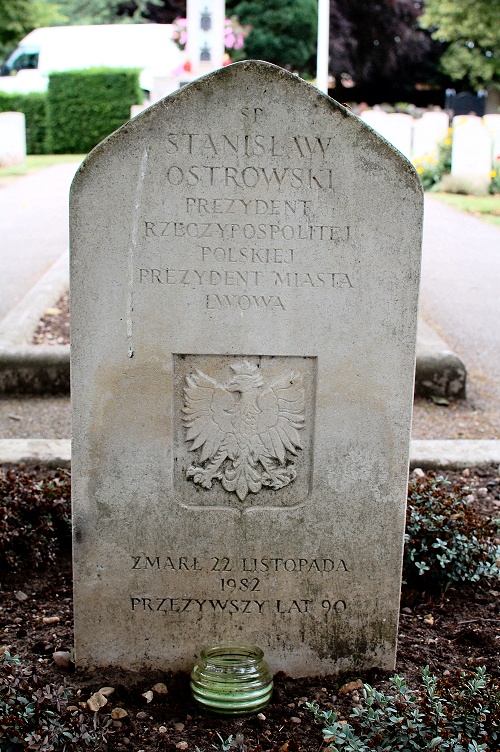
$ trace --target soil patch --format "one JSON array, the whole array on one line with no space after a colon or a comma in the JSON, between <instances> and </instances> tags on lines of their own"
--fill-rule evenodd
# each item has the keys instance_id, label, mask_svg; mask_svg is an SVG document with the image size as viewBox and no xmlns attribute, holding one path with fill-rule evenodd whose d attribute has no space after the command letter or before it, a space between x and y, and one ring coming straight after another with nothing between
<instances>
[{"instance_id":1,"label":"soil patch","mask_svg":"<svg viewBox=\"0 0 500 752\"><path fill-rule=\"evenodd\" d=\"M69 298L69 292L66 292L52 308L48 308L40 321L32 341L33 344L54 344L61 345L70 343L70 321Z\"/></svg>"},{"instance_id":2,"label":"soil patch","mask_svg":"<svg viewBox=\"0 0 500 752\"><path fill-rule=\"evenodd\" d=\"M101 719L110 723L105 749L112 751L172 752L182 749L204 752L223 749L222 742L232 735L238 744L232 747L243 752L311 752L325 747L320 727L313 723L311 713L304 708L305 700L317 700L323 708L334 708L346 719L359 698L358 689L338 692L347 682L360 679L381 689L386 688L390 674L375 670L362 673L351 671L339 676L292 679L280 672L275 678L275 689L271 703L261 714L241 719L221 719L201 714L190 699L188 675L153 673L132 676L111 670L92 675L58 669L52 658L53 652L71 650L73 639L71 565L69 556L64 556L53 566L44 572L29 571L21 575L3 577L0 587L0 645L6 645L27 664L35 667L43 682L66 683L74 689L76 706L92 721L93 715L86 703L92 693L106 686L116 689L98 714ZM490 675L500 678L500 582L488 580L484 583L450 588L443 598L403 586L396 672L405 677L410 687L419 687L419 668L429 665L434 674L453 677L456 671L485 666ZM500 480L497 467L469 469L446 475L453 481L466 483L473 489L475 511L490 517L500 517ZM158 682L165 683L167 694L154 693L150 704L144 696ZM119 720L110 721L110 711L121 707L128 714Z\"/></svg>"}]
</instances>

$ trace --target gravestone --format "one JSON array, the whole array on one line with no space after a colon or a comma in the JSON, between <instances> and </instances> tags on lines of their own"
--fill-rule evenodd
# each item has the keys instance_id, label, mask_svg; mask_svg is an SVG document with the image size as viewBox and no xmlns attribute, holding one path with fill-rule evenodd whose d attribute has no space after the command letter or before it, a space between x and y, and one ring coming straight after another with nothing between
<instances>
[{"instance_id":1,"label":"gravestone","mask_svg":"<svg viewBox=\"0 0 500 752\"><path fill-rule=\"evenodd\" d=\"M127 669L190 669L202 646L226 641L262 646L272 669L298 676L374 666L392 669L395 659L412 402L422 211L421 185L411 164L350 112L297 77L270 64L252 61L235 64L186 86L119 129L88 156L74 179L71 201L71 258L75 632L76 662L81 667L118 666Z\"/></svg>"},{"instance_id":2,"label":"gravestone","mask_svg":"<svg viewBox=\"0 0 500 752\"><path fill-rule=\"evenodd\" d=\"M449 118L446 112L440 112L425 112L420 119L415 120L413 131L413 144L412 155L413 159L419 159L426 156L438 157L438 145L448 136Z\"/></svg>"},{"instance_id":3,"label":"gravestone","mask_svg":"<svg viewBox=\"0 0 500 752\"><path fill-rule=\"evenodd\" d=\"M23 165L26 158L26 136L25 117L24 113L18 112L0 112L0 167L11 167Z\"/></svg>"},{"instance_id":4,"label":"gravestone","mask_svg":"<svg viewBox=\"0 0 500 752\"><path fill-rule=\"evenodd\" d=\"M488 114L483 117L483 121L491 136L492 140L493 168L498 169L500 157L500 114Z\"/></svg>"},{"instance_id":5,"label":"gravestone","mask_svg":"<svg viewBox=\"0 0 500 752\"><path fill-rule=\"evenodd\" d=\"M369 125L394 146L406 157L409 159L411 154L412 142L413 118L409 115L402 113L387 113L382 110L366 110L360 115L361 119Z\"/></svg>"},{"instance_id":6,"label":"gravestone","mask_svg":"<svg viewBox=\"0 0 500 752\"><path fill-rule=\"evenodd\" d=\"M387 122L387 128L383 136L408 159L410 159L412 150L412 142L414 121L411 115L403 113L390 113Z\"/></svg>"},{"instance_id":7,"label":"gravestone","mask_svg":"<svg viewBox=\"0 0 500 752\"><path fill-rule=\"evenodd\" d=\"M473 116L460 116L453 118L453 136L451 166L451 174L458 177L474 180L486 190L490 180L490 173L492 169L492 136L480 117Z\"/></svg>"}]
</instances>

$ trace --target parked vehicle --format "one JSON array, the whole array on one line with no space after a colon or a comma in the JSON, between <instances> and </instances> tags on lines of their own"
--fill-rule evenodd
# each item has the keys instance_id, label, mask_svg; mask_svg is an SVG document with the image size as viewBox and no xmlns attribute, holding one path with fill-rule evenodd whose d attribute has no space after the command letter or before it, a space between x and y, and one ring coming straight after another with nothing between
<instances>
[{"instance_id":1,"label":"parked vehicle","mask_svg":"<svg viewBox=\"0 0 500 752\"><path fill-rule=\"evenodd\" d=\"M23 93L46 90L48 83L48 77L51 72L100 67L116 67L137 68L141 69L140 84L146 92L151 92L154 76L169 76L184 63L184 54L175 44L172 37L173 28L171 24L125 24L45 27L36 29L28 34L9 57L0 70L0 91Z\"/></svg>"}]
</instances>

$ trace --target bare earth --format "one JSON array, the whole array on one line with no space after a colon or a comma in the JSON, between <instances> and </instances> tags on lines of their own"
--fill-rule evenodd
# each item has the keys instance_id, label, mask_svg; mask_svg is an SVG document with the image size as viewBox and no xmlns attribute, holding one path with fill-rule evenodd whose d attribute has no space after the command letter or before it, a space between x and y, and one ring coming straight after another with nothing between
<instances>
[{"instance_id":1,"label":"bare earth","mask_svg":"<svg viewBox=\"0 0 500 752\"><path fill-rule=\"evenodd\" d=\"M220 741L233 735L233 752L319 752L326 747L321 730L305 707L305 701L316 700L323 709L335 709L345 721L360 698L359 688L363 680L381 690L387 689L388 674L376 669L362 673L350 670L344 674L293 680L281 672L276 675L272 701L261 714L243 718L218 718L204 715L195 706L189 692L189 679L186 674L140 673L132 675L110 669L90 674L74 670L72 663L66 671L57 667L51 655L56 651L70 651L73 641L70 552L64 550L46 570L38 572L30 561L25 571L2 573L0 588L0 643L21 657L24 665L36 669L42 687L51 681L59 687L65 680L73 692L69 707L62 711L66 721L79 712L87 724L107 725L107 742L91 746L94 752L172 752L179 750L205 752L227 749ZM499 592L496 581L487 581L450 587L442 598L403 585L400 618L396 672L405 677L412 690L420 686L419 668L428 665L433 673L452 682L457 671L484 666L491 677L499 678ZM497 515L500 505L500 480L496 468L471 469L450 473L450 480L471 488L476 513L490 517ZM97 714L91 713L86 700L103 686L115 688L108 702ZM151 691L158 681L165 684L166 695ZM34 470L35 480L40 479L45 471ZM114 712L117 720L110 720L110 710ZM2 730L0 726L0 746L2 750ZM149 690L152 701L145 699Z\"/></svg>"}]
</instances>

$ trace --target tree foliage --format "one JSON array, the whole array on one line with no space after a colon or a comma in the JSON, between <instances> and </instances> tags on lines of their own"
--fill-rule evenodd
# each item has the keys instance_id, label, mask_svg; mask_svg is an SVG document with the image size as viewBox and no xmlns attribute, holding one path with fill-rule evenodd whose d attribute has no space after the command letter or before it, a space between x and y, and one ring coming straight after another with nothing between
<instances>
[{"instance_id":1,"label":"tree foliage","mask_svg":"<svg viewBox=\"0 0 500 752\"><path fill-rule=\"evenodd\" d=\"M0 0L0 56L5 57L25 35L38 26L49 25L62 19L58 9L57 5L47 0Z\"/></svg>"},{"instance_id":2,"label":"tree foliage","mask_svg":"<svg viewBox=\"0 0 500 752\"><path fill-rule=\"evenodd\" d=\"M186 0L125 0L117 3L117 12L120 17L127 17L132 18L137 21L140 17L149 22L160 23L171 23L177 18L186 16Z\"/></svg>"},{"instance_id":3,"label":"tree foliage","mask_svg":"<svg viewBox=\"0 0 500 752\"><path fill-rule=\"evenodd\" d=\"M245 42L245 54L247 58L263 59L269 62L293 69L303 71L308 68L314 69L314 59L317 29L317 0L242 0L238 2L227 2L227 15L234 13L243 25L250 25L252 29Z\"/></svg>"},{"instance_id":4,"label":"tree foliage","mask_svg":"<svg viewBox=\"0 0 500 752\"><path fill-rule=\"evenodd\" d=\"M4 46L13 45L24 35L34 27L33 22L32 5L31 0L0 0L0 45Z\"/></svg>"},{"instance_id":5,"label":"tree foliage","mask_svg":"<svg viewBox=\"0 0 500 752\"><path fill-rule=\"evenodd\" d=\"M456 81L463 81L475 88L488 88L492 83L500 82L500 3L496 0L430 0L426 0L425 12L420 23L431 31L434 38L450 44L442 57L441 61L442 69Z\"/></svg>"},{"instance_id":6,"label":"tree foliage","mask_svg":"<svg viewBox=\"0 0 500 752\"><path fill-rule=\"evenodd\" d=\"M428 35L418 27L418 19L422 10L421 3L409 0L331 0L330 5L331 14L330 29L330 71L334 76L343 80L350 78L357 84L366 84L372 81L390 78L393 84L403 82L422 74L422 65L428 58L431 52L431 41Z\"/></svg>"}]
</instances>

